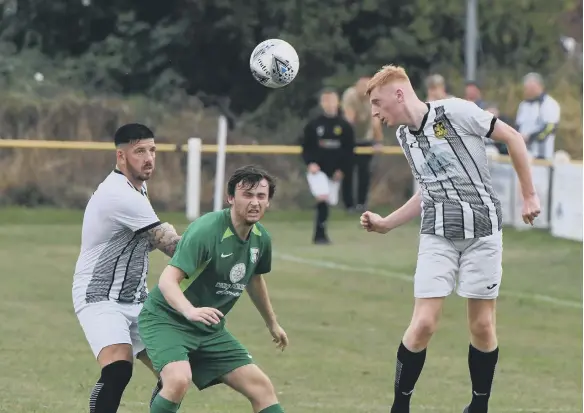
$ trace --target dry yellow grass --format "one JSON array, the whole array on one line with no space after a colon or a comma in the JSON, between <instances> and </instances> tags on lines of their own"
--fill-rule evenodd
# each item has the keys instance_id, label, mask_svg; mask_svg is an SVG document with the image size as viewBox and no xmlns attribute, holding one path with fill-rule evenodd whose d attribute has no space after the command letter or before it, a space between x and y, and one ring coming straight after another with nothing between
<instances>
[{"instance_id":1,"label":"dry yellow grass","mask_svg":"<svg viewBox=\"0 0 584 413\"><path fill-rule=\"evenodd\" d=\"M109 140L120 124L132 121L142 122L153 127L161 142L184 143L192 136L201 137L205 143L214 143L217 131L217 113L212 110L204 109L198 101L192 99L180 106L153 102L142 98L85 97L73 94L66 94L49 99L6 92L0 103L0 138L99 141ZM83 205L96 186L115 164L111 153L88 151L25 150L1 150L0 155L0 199L4 204L38 202L62 206L78 207ZM562 116L558 136L557 147L568 151L573 159L582 159L582 102L581 71L576 74L574 68L562 67L550 78L549 92L561 104ZM238 165L245 163L260 163L278 176L280 183L277 207L311 206L303 174L303 168L299 156L267 155L256 156L228 155L227 164L228 173ZM184 208L185 166L184 156L176 153L161 153L158 160L158 169L150 187L157 207L169 210L180 210ZM407 196L411 180L409 169L400 157L376 157L371 193L371 203L399 205ZM498 103L503 113L513 118L522 96L521 77L507 73L494 71L483 86L485 98ZM296 144L297 131L285 131L279 136L266 134L257 140L260 131L248 132L238 129L230 132L229 143L266 142L266 135L272 143ZM202 207L211 207L215 160L210 155L203 158ZM455 85L463 85L460 73L444 71L444 75ZM397 144L391 130L387 132L386 142L391 145ZM454 88L453 94L461 95L462 90Z\"/></svg>"}]
</instances>

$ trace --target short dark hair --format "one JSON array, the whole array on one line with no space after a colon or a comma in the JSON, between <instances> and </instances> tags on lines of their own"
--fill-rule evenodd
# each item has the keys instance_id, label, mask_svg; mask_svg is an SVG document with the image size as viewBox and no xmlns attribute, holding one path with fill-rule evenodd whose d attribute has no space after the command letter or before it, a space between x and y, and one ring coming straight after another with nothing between
<instances>
[{"instance_id":1,"label":"short dark hair","mask_svg":"<svg viewBox=\"0 0 584 413\"><path fill-rule=\"evenodd\" d=\"M477 89L481 89L481 85L479 81L475 80L468 80L465 82L465 86L475 86Z\"/></svg>"},{"instance_id":2,"label":"short dark hair","mask_svg":"<svg viewBox=\"0 0 584 413\"><path fill-rule=\"evenodd\" d=\"M138 123L130 123L122 126L118 128L114 135L114 141L116 146L145 139L153 139L154 135L152 131L146 126Z\"/></svg>"},{"instance_id":3,"label":"short dark hair","mask_svg":"<svg viewBox=\"0 0 584 413\"><path fill-rule=\"evenodd\" d=\"M237 185L240 184L246 189L250 189L255 188L264 178L268 183L269 189L268 196L270 200L274 196L276 185L275 178L262 168L254 165L247 165L237 169L231 176L229 179L227 187L227 192L229 196L234 196Z\"/></svg>"},{"instance_id":4,"label":"short dark hair","mask_svg":"<svg viewBox=\"0 0 584 413\"><path fill-rule=\"evenodd\" d=\"M336 94L338 97L338 93L337 90L331 87L325 87L319 91L319 97L320 97L326 94Z\"/></svg>"}]
</instances>

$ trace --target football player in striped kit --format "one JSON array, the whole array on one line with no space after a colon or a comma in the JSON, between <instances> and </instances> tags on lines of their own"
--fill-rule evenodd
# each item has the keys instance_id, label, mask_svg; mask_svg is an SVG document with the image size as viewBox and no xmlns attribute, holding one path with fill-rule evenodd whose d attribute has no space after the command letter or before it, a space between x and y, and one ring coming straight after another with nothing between
<instances>
[{"instance_id":1,"label":"football player in striped kit","mask_svg":"<svg viewBox=\"0 0 584 413\"><path fill-rule=\"evenodd\" d=\"M483 137L506 143L521 185L523 197L523 220L531 224L540 212L540 203L533 184L527 149L523 138L517 131L471 102L456 98L448 98L425 103L418 98L404 69L391 65L384 67L370 80L367 91L372 104L372 115L389 125L399 125L396 135L421 190L404 205L386 217L367 211L361 217L361 225L369 232L386 233L421 215L420 243L414 282L415 305L411 322L404 335L397 352L394 401L390 413L409 413L411 397L425 361L427 347L437 327L444 300L455 290L458 295L467 299L467 313L470 336L468 360L472 388L471 403L464 409L464 413L487 413L492 384L499 351L495 327L495 305L502 278L502 207L492 186Z\"/></svg>"},{"instance_id":2,"label":"football player in striped kit","mask_svg":"<svg viewBox=\"0 0 584 413\"><path fill-rule=\"evenodd\" d=\"M146 282L149 252L158 249L172 258L180 237L172 225L160 221L149 201L146 183L154 171L156 150L153 132L142 124L126 124L117 130L114 137L116 148L116 166L98 187L86 206L83 221L80 253L76 264L72 292L74 309L92 351L101 369L101 375L90 396L89 413L115 413L119 406L122 395L132 375L134 358L139 359L155 373L138 332L138 316L148 293ZM160 380L153 393L153 399L161 386Z\"/></svg>"}]
</instances>

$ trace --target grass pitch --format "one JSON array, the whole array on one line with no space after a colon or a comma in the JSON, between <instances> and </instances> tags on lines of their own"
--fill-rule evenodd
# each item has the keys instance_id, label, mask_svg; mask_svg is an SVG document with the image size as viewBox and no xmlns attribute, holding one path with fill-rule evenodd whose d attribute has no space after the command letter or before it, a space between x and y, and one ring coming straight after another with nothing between
<instances>
[{"instance_id":1,"label":"grass pitch","mask_svg":"<svg viewBox=\"0 0 584 413\"><path fill-rule=\"evenodd\" d=\"M273 236L275 257L272 274L266 279L279 320L290 336L291 346L282 354L275 349L261 319L245 295L228 316L228 327L248 348L273 381L287 413L324 412L328 413L389 412L396 350L412 313L412 279L417 249L417 225L410 225L384 236L366 233L358 228L357 218L335 214L329 230L335 245L314 247L310 244L311 214L269 213L264 223ZM0 315L0 411L14 413L88 412L88 396L100 372L71 307L71 281L79 247L82 212L75 211L0 209ZM582 244L556 239L541 231L521 232L504 231L504 276L497 318L501 352L492 399L492 412L582 412ZM466 356L468 343L464 301L453 295L446 303L440 329L432 341L425 368L413 399L413 412L460 412L471 395ZM222 385L199 393L193 386L180 411L195 413L251 412L247 400ZM139 363L125 393L120 413L146 412L154 377ZM152 288L167 259L157 251L152 256L149 284ZM181 215L162 215L182 231L187 223Z\"/></svg>"}]
</instances>

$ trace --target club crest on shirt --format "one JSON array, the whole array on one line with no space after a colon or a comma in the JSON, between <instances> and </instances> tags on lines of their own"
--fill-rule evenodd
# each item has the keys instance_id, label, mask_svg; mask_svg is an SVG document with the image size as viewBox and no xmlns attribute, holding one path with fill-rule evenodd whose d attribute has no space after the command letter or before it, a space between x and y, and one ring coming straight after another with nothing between
<instances>
[{"instance_id":1,"label":"club crest on shirt","mask_svg":"<svg viewBox=\"0 0 584 413\"><path fill-rule=\"evenodd\" d=\"M250 248L250 260L252 264L255 264L257 262L259 255L259 248L252 247L254 248Z\"/></svg>"},{"instance_id":2,"label":"club crest on shirt","mask_svg":"<svg viewBox=\"0 0 584 413\"><path fill-rule=\"evenodd\" d=\"M234 265L230 271L229 276L230 280L232 283L236 283L240 281L240 280L244 278L246 271L246 265L243 263L239 263L235 265Z\"/></svg>"},{"instance_id":3,"label":"club crest on shirt","mask_svg":"<svg viewBox=\"0 0 584 413\"><path fill-rule=\"evenodd\" d=\"M337 125L337 126L334 127L333 131L334 135L339 136L342 134L342 127Z\"/></svg>"},{"instance_id":4,"label":"club crest on shirt","mask_svg":"<svg viewBox=\"0 0 584 413\"><path fill-rule=\"evenodd\" d=\"M439 139L443 139L446 136L447 132L446 128L443 122L441 121L437 121L433 126L434 133L435 137Z\"/></svg>"}]
</instances>

